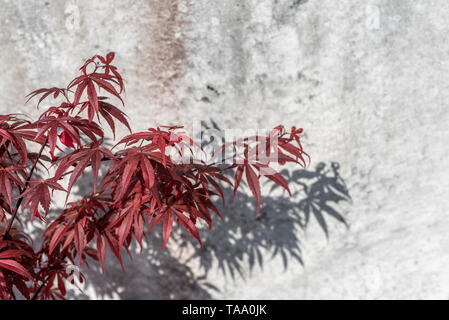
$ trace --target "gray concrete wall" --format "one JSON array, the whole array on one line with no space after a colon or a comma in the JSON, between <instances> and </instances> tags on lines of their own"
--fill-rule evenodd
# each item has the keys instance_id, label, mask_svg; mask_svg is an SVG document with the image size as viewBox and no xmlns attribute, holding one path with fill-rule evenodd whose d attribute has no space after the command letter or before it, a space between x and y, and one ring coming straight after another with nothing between
<instances>
[{"instance_id":1,"label":"gray concrete wall","mask_svg":"<svg viewBox=\"0 0 449 320\"><path fill-rule=\"evenodd\" d=\"M214 225L214 233L202 232L206 245L201 251L181 234L168 250L161 252L155 249L159 240L156 232L142 255L126 263L128 272L122 273L111 261L103 278L95 269L86 272L92 285L86 291L90 298L238 298L269 299L367 298L445 299L449 297L449 196L449 166L448 51L449 5L447 1L377 0L362 1L306 0L244 0L50 1L0 0L0 98L0 114L18 111L36 115L32 105L24 105L24 95L39 87L64 85L74 76L83 60L95 54L115 51L117 63L126 79L126 111L135 129L142 129L161 124L182 124L188 126L197 121L215 122L219 128L269 128L279 124L302 126L305 131L304 146L313 159L306 171L291 171L290 181L297 192L290 201L282 194L265 186L262 215L257 220L251 202L243 192L224 213L230 218ZM311 222L305 227L300 223L309 207ZM337 214L344 216L349 227L333 218ZM326 239L321 217L326 221L329 235ZM315 169L319 163L329 173Z\"/></svg>"}]
</instances>

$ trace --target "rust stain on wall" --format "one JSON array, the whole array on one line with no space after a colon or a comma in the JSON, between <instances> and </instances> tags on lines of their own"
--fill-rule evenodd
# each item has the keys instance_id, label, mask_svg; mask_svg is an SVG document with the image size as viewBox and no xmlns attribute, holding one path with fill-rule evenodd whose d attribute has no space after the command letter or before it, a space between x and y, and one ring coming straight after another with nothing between
<instances>
[{"instance_id":1,"label":"rust stain on wall","mask_svg":"<svg viewBox=\"0 0 449 320\"><path fill-rule=\"evenodd\" d=\"M186 66L186 52L184 44L189 25L188 18L190 5L189 1L177 0L170 1L164 0L150 0L149 5L150 9L149 13L148 36L145 40L145 47L149 49L145 54L145 65L150 69L142 71L149 72L150 90L150 97L154 103L159 105L164 108L177 109L182 102L183 88L179 84L185 72Z\"/></svg>"}]
</instances>

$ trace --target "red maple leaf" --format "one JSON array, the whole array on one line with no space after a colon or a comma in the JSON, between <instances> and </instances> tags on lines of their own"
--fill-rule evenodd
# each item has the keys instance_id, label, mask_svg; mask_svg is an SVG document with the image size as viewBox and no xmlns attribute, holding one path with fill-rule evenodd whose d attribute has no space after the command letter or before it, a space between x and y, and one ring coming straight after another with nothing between
<instances>
[{"instance_id":1,"label":"red maple leaf","mask_svg":"<svg viewBox=\"0 0 449 320\"><path fill-rule=\"evenodd\" d=\"M23 210L30 207L30 215L32 221L36 217L43 220L48 213L50 206L51 198L50 193L50 189L55 190L66 191L61 185L56 182L55 182L53 178L42 181L40 180L30 180L29 183L30 187L25 190L18 198L24 198L21 208ZM41 216L39 212L39 205L43 208L45 213L44 217Z\"/></svg>"}]
</instances>

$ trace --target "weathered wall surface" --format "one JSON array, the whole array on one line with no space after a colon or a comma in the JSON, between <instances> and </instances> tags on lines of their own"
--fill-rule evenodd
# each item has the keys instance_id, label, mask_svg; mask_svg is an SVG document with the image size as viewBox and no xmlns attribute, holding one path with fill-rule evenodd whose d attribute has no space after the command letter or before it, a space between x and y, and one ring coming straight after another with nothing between
<instances>
[{"instance_id":1,"label":"weathered wall surface","mask_svg":"<svg viewBox=\"0 0 449 320\"><path fill-rule=\"evenodd\" d=\"M257 220L250 200L244 194L224 212L234 218L215 225L215 234L204 233L206 246L190 258L178 252L181 245L172 245L171 251L143 255L128 263L127 274L110 264L103 279L96 271L88 271L88 277L98 286L87 291L92 298L290 298L294 299L341 298L449 298L449 159L448 56L449 2L442 0L429 2L406 0L335 1L331 0L244 0L50 1L0 0L0 98L0 113L21 112L37 114L31 105L24 105L24 95L38 87L65 85L76 73L78 65L93 54L114 51L126 82L126 111L137 130L161 124L182 124L188 126L195 121L214 121L219 128L270 128L278 124L297 125L305 128L304 146L312 157L312 166L305 171L291 172L291 182L308 181L309 193L302 192L302 185L297 183L295 197L289 201L282 193L265 198L262 217ZM318 219L313 217L305 230L295 218L304 215L308 209L312 216L324 216L330 234L327 241ZM346 219L348 227L332 218L332 214L342 214ZM344 181L353 202L338 201L345 197ZM325 177L316 167L321 161L329 172ZM336 189L342 198L332 195Z\"/></svg>"}]
</instances>

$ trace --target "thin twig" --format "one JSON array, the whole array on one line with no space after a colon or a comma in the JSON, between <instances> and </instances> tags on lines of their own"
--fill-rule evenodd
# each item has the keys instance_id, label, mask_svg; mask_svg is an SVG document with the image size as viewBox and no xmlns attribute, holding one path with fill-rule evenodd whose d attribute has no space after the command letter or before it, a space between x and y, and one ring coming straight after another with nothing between
<instances>
[{"instance_id":1,"label":"thin twig","mask_svg":"<svg viewBox=\"0 0 449 320\"><path fill-rule=\"evenodd\" d=\"M42 283L38 289L33 295L31 298L31 300L35 300L40 292L44 286L48 281L50 278L50 276L47 276L47 277Z\"/></svg>"},{"instance_id":2,"label":"thin twig","mask_svg":"<svg viewBox=\"0 0 449 320\"><path fill-rule=\"evenodd\" d=\"M34 162L29 174L25 182L25 185L24 190L26 190L27 186L28 186L38 162L47 143L48 137L43 144L39 152L37 157ZM4 235L3 234L3 239L7 239L13 223L17 215L18 211L19 208L24 198L22 197L17 201L15 209L12 217L9 223L6 231Z\"/></svg>"}]
</instances>

